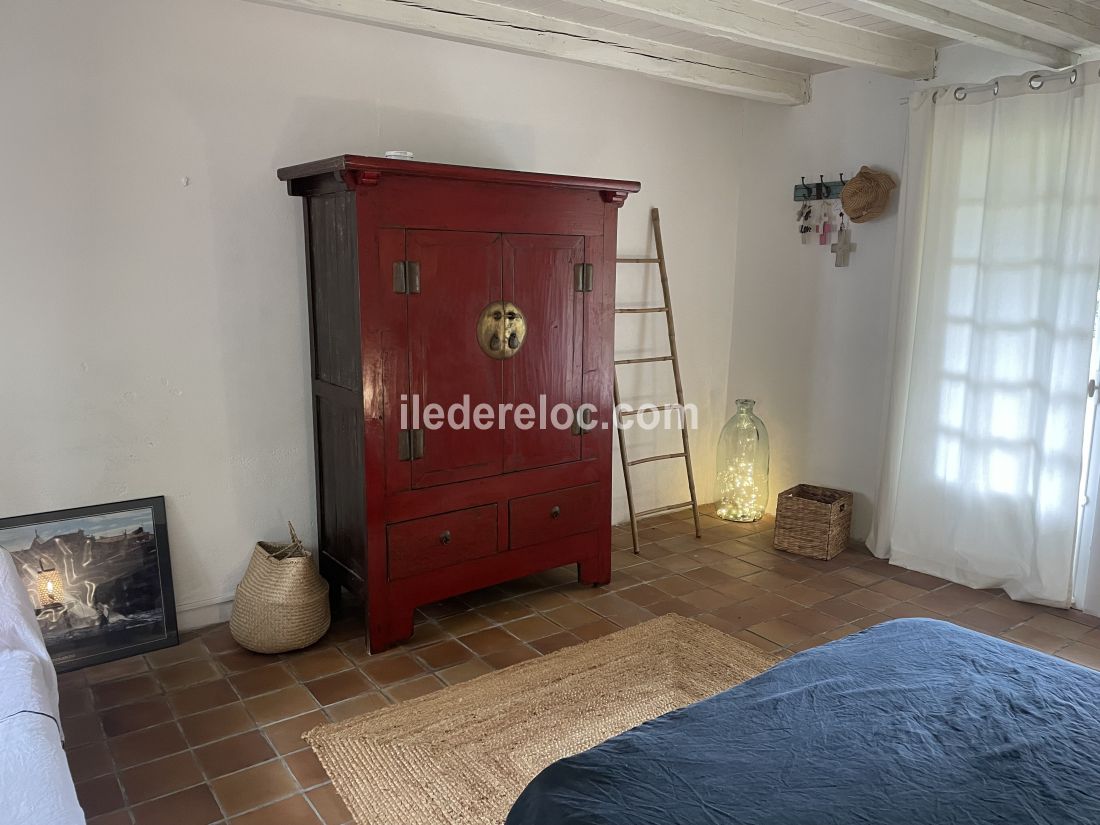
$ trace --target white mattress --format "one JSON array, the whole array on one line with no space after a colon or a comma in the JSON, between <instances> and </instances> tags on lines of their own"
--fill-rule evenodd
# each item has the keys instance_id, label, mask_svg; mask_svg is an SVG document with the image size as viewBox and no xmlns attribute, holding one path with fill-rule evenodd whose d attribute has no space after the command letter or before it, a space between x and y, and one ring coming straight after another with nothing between
<instances>
[{"instance_id":1,"label":"white mattress","mask_svg":"<svg viewBox=\"0 0 1100 825\"><path fill-rule=\"evenodd\" d=\"M0 821L14 823L49 822L53 825L83 825L85 819L77 800L74 786L62 746L56 674L48 655L29 599L10 554L0 551Z\"/></svg>"},{"instance_id":2,"label":"white mattress","mask_svg":"<svg viewBox=\"0 0 1100 825\"><path fill-rule=\"evenodd\" d=\"M84 825L85 818L78 802L55 720L38 714L21 713L0 722L0 821L8 823L49 823L53 825Z\"/></svg>"}]
</instances>

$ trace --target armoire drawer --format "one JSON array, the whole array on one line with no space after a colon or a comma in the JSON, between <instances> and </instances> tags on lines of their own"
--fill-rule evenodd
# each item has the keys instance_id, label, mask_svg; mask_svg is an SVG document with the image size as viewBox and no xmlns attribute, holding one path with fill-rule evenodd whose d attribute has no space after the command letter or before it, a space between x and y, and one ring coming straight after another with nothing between
<instances>
[{"instance_id":1,"label":"armoire drawer","mask_svg":"<svg viewBox=\"0 0 1100 825\"><path fill-rule=\"evenodd\" d=\"M493 504L389 525L387 527L388 563L389 579L394 580L409 577L469 560L495 554L498 550L497 505Z\"/></svg>"},{"instance_id":2,"label":"armoire drawer","mask_svg":"<svg viewBox=\"0 0 1100 825\"><path fill-rule=\"evenodd\" d=\"M514 499L509 502L510 523L509 527L510 547L515 549L597 529L602 518L598 501L599 483L594 483L582 486Z\"/></svg>"}]
</instances>

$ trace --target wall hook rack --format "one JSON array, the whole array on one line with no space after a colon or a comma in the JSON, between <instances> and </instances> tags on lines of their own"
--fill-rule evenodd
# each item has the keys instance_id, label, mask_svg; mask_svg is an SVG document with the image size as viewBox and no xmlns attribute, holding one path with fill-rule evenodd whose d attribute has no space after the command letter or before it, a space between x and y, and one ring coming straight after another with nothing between
<instances>
[{"instance_id":1,"label":"wall hook rack","mask_svg":"<svg viewBox=\"0 0 1100 825\"><path fill-rule=\"evenodd\" d=\"M805 176L800 177L801 183L794 186L793 198L794 202L801 202L832 199L839 198L846 181L843 172L839 174L839 180L825 181L823 174L819 174L819 182L807 184Z\"/></svg>"}]
</instances>

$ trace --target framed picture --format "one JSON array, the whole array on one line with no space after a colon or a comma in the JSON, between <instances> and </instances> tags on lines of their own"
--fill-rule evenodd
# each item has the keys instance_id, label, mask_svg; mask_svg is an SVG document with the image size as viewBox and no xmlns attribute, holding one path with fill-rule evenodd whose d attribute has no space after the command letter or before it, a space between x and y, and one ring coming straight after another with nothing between
<instances>
[{"instance_id":1,"label":"framed picture","mask_svg":"<svg viewBox=\"0 0 1100 825\"><path fill-rule=\"evenodd\" d=\"M0 519L0 547L12 555L33 604L45 642L57 670L62 672L176 645L178 641L164 501L163 496L116 503Z\"/></svg>"}]
</instances>

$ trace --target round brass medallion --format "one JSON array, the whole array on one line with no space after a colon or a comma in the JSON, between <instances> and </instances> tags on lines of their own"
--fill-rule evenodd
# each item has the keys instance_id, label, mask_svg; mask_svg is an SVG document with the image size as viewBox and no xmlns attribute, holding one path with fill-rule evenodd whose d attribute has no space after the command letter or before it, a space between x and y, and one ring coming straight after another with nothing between
<instances>
[{"instance_id":1,"label":"round brass medallion","mask_svg":"<svg viewBox=\"0 0 1100 825\"><path fill-rule=\"evenodd\" d=\"M486 306L479 316L476 327L476 333L479 345L485 354L496 360L504 360L515 356L522 346L527 333L527 324L525 316L517 306L507 301L497 301Z\"/></svg>"}]
</instances>

